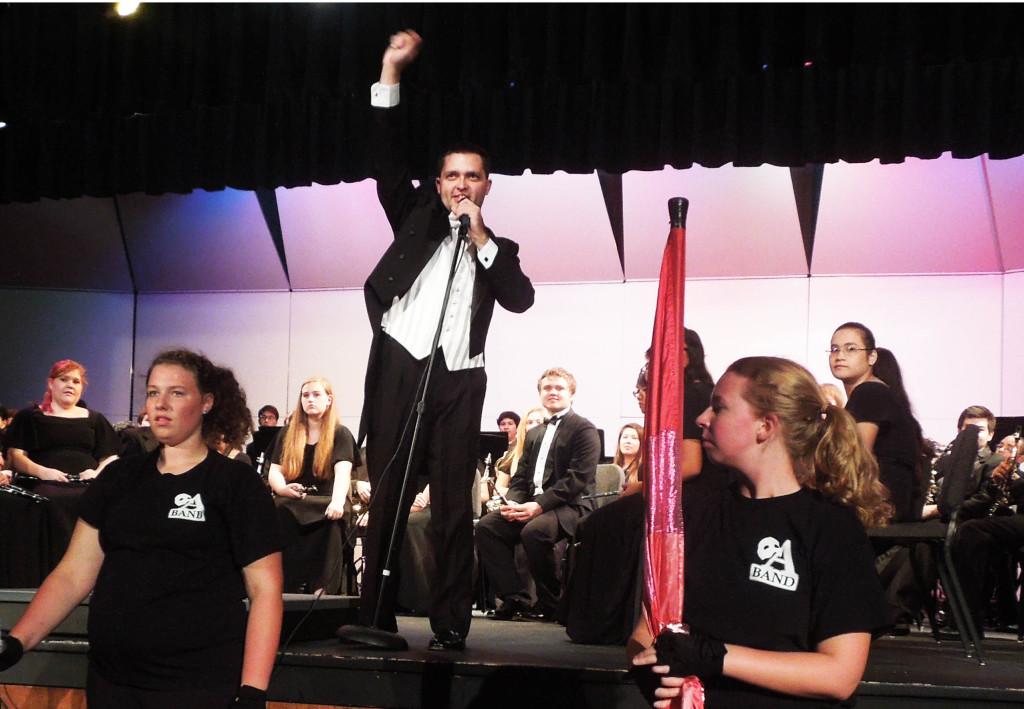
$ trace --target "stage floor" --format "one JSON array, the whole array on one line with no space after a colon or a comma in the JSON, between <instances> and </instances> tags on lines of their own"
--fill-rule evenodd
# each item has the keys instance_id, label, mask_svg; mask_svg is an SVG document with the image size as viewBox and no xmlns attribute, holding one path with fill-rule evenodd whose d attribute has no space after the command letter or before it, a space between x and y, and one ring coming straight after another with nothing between
<instances>
[{"instance_id":1,"label":"stage floor","mask_svg":"<svg viewBox=\"0 0 1024 709\"><path fill-rule=\"evenodd\" d=\"M333 701L352 706L423 707L430 709L509 706L532 707L645 707L644 700L626 676L625 648L570 643L561 625L498 621L475 617L465 652L432 652L425 649L431 634L426 618L399 618L400 633L409 641L410 650L396 653L342 645L332 640L298 643L286 649L273 685L292 701L324 701L333 694ZM928 633L916 632L901 638L881 638L873 645L869 665L859 693L858 707L975 707L1024 706L1024 646L1007 634L985 640L986 666L964 656L958 641L936 643ZM300 681L304 675L329 668L360 674L365 680L355 686L343 681L323 694L313 687L320 682Z\"/></svg>"},{"instance_id":2,"label":"stage floor","mask_svg":"<svg viewBox=\"0 0 1024 709\"><path fill-rule=\"evenodd\" d=\"M425 649L431 634L426 618L404 617L399 619L400 631L410 644L409 651L391 652L344 645L333 639L298 641L283 650L272 680L269 697L275 701L333 706L444 709L554 708L563 709L640 709L647 705L626 675L625 648L570 643L561 625L500 621L475 617L465 652L432 652ZM938 644L927 633L915 632L905 638L880 638L873 646L867 671L858 693L858 707L896 709L955 707L961 709L1024 706L1024 647L1008 634L986 639L987 666L964 657L959 643L948 641ZM50 639L1 678L5 683L65 687L84 687L87 644L82 638Z\"/></svg>"}]
</instances>

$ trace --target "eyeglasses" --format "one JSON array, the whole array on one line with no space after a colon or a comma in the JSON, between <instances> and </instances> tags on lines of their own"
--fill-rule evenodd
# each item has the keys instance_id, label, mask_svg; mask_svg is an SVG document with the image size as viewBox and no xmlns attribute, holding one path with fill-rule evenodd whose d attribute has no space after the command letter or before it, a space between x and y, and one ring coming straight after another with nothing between
<instances>
[{"instance_id":1,"label":"eyeglasses","mask_svg":"<svg viewBox=\"0 0 1024 709\"><path fill-rule=\"evenodd\" d=\"M275 420L278 418L272 414L263 414L258 416L259 421Z\"/></svg>"},{"instance_id":2,"label":"eyeglasses","mask_svg":"<svg viewBox=\"0 0 1024 709\"><path fill-rule=\"evenodd\" d=\"M647 394L647 388L638 388L633 390L633 396L638 399L643 395Z\"/></svg>"},{"instance_id":3,"label":"eyeglasses","mask_svg":"<svg viewBox=\"0 0 1024 709\"><path fill-rule=\"evenodd\" d=\"M841 347L837 346L833 346L826 352L831 356L837 355L841 352L847 355L851 355L858 351L869 351L873 348L858 347L850 344Z\"/></svg>"}]
</instances>

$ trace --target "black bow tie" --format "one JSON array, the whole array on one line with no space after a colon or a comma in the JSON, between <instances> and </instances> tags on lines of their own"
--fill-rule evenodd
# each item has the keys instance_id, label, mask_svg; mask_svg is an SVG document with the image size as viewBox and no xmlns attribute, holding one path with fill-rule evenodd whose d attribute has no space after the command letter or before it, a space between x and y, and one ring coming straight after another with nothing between
<instances>
[{"instance_id":1,"label":"black bow tie","mask_svg":"<svg viewBox=\"0 0 1024 709\"><path fill-rule=\"evenodd\" d=\"M544 425L554 425L558 423L564 415L556 415L551 417L544 419Z\"/></svg>"}]
</instances>

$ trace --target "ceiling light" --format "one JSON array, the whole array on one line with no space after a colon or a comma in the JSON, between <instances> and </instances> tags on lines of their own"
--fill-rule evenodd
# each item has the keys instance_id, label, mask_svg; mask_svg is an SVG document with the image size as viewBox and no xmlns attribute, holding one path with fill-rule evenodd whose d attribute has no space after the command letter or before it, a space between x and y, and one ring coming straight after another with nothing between
<instances>
[{"instance_id":1,"label":"ceiling light","mask_svg":"<svg viewBox=\"0 0 1024 709\"><path fill-rule=\"evenodd\" d=\"M138 9L140 5L140 2L117 2L114 6L118 15L122 17L127 17L133 15Z\"/></svg>"}]
</instances>

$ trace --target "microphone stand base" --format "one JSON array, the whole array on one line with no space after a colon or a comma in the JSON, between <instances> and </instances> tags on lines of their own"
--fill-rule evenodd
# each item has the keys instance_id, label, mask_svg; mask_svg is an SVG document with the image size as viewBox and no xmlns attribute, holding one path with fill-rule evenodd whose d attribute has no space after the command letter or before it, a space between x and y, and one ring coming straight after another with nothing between
<instances>
[{"instance_id":1,"label":"microphone stand base","mask_svg":"<svg viewBox=\"0 0 1024 709\"><path fill-rule=\"evenodd\" d=\"M398 633L361 625L349 624L340 626L336 632L336 637L345 642L387 650L400 651L408 650L408 642Z\"/></svg>"}]
</instances>

